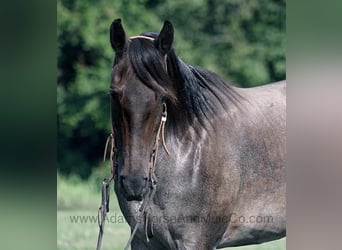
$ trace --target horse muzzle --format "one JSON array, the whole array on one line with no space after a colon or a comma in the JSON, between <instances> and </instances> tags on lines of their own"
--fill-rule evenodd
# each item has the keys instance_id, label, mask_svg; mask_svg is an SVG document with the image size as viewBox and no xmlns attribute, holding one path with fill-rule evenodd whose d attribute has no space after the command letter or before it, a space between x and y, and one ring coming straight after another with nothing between
<instances>
[{"instance_id":1,"label":"horse muzzle","mask_svg":"<svg viewBox=\"0 0 342 250\"><path fill-rule=\"evenodd\" d=\"M148 179L147 177L139 176L132 176L120 175L120 184L123 191L123 193L127 201L134 201L132 200L140 201L142 200L144 195L147 190L148 184Z\"/></svg>"}]
</instances>

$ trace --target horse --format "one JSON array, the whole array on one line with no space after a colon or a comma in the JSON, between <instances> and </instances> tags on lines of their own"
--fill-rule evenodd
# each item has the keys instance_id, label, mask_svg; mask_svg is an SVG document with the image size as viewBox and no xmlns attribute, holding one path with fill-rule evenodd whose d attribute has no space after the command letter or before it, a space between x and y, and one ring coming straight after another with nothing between
<instances>
[{"instance_id":1,"label":"horse","mask_svg":"<svg viewBox=\"0 0 342 250\"><path fill-rule=\"evenodd\" d=\"M133 250L156 249L213 249L262 243L286 237L285 198L286 187L285 176L286 81L250 88L239 88L229 84L221 77L209 70L189 65L177 56L173 47L174 29L171 22L165 21L159 33L147 32L127 39L121 20L116 18L110 26L110 44L115 53L110 86L111 125L113 133L113 154L111 158L115 166L114 189L122 212L131 229L131 237L129 244Z\"/></svg>"}]
</instances>

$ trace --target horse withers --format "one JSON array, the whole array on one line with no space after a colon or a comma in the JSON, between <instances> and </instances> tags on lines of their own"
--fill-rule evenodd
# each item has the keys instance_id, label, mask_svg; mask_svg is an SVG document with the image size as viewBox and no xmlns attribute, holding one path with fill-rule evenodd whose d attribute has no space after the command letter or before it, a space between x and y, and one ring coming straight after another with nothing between
<instances>
[{"instance_id":1,"label":"horse withers","mask_svg":"<svg viewBox=\"0 0 342 250\"><path fill-rule=\"evenodd\" d=\"M115 19L110 28L110 41L115 54L110 88L112 129L115 136L115 153L112 159L115 163L115 191L122 211L132 230L131 249L209 249L256 244L285 237L285 157L286 151L285 142L286 84L282 82L246 89L234 87L228 84L219 76L207 70L189 65L179 58L172 47L174 31L172 24L167 20L159 33L144 33L138 36L127 38L120 19Z\"/></svg>"}]
</instances>

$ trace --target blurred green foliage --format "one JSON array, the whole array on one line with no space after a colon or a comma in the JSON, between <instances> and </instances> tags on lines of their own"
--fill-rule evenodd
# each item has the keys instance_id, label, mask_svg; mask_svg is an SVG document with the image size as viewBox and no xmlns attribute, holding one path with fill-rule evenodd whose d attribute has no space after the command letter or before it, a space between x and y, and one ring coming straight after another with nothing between
<instances>
[{"instance_id":1,"label":"blurred green foliage","mask_svg":"<svg viewBox=\"0 0 342 250\"><path fill-rule=\"evenodd\" d=\"M207 68L223 76L229 82L240 87L250 87L285 79L285 0L190 0L186 1L180 0L117 0L113 1L103 0L57 0L58 78L57 88L58 168L62 174L78 174L84 179L89 177L93 168L99 166L106 137L110 131L109 122L109 98L108 91L112 63L114 55L110 46L108 31L113 18L122 18L127 37L146 31L159 31L164 20L169 20L174 24L175 30L174 48L179 56L190 64Z\"/></svg>"}]
</instances>

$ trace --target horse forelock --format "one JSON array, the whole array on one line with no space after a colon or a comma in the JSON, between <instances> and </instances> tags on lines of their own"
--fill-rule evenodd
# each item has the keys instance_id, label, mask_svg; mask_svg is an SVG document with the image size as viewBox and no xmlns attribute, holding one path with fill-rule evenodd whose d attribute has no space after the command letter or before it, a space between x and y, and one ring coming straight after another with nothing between
<instances>
[{"instance_id":1,"label":"horse forelock","mask_svg":"<svg viewBox=\"0 0 342 250\"><path fill-rule=\"evenodd\" d=\"M149 37L145 36L137 36L131 38L128 48L127 52L129 59L130 64L136 77L144 84L151 89L159 93L173 102L177 102L177 98L175 94L173 89L173 85L165 67L165 63L163 57L155 47L154 42L153 43L154 38Z\"/></svg>"},{"instance_id":2,"label":"horse forelock","mask_svg":"<svg viewBox=\"0 0 342 250\"><path fill-rule=\"evenodd\" d=\"M212 116L216 114L218 107L216 103L218 103L225 108L226 101L222 99L223 95L228 100L235 105L239 104L240 97L231 86L226 83L221 77L207 70L194 67L182 61L175 53L172 48L166 55L163 55L156 49L153 37L142 35L130 37L126 53L129 63L126 67L131 67L137 78L145 85L151 89L159 93L168 100L171 105L170 113L174 115L174 123L186 124L195 125L195 120L200 125L205 126L206 122L211 120ZM219 102L213 102L213 98Z\"/></svg>"}]
</instances>

